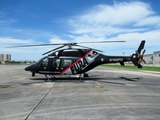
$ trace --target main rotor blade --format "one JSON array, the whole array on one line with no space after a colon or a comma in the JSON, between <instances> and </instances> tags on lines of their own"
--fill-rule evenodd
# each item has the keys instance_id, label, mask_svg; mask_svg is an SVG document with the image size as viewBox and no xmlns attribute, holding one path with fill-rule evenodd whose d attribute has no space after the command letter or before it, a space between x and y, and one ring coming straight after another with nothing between
<instances>
[{"instance_id":1,"label":"main rotor blade","mask_svg":"<svg viewBox=\"0 0 160 120\"><path fill-rule=\"evenodd\" d=\"M10 48L23 47L28 47L41 46L46 46L59 45L72 46L76 45L77 44L81 44L94 43L106 43L119 42L127 42L125 41L98 41L94 42L80 42L76 43L76 42L67 43L63 43L49 44L37 44L29 45L15 46L10 46L5 48Z\"/></svg>"},{"instance_id":2,"label":"main rotor blade","mask_svg":"<svg viewBox=\"0 0 160 120\"><path fill-rule=\"evenodd\" d=\"M59 45L63 45L65 43L60 43L56 44L43 44L31 45L27 45L17 46L13 46L7 47L5 48L10 48L23 47L28 47L41 46L46 46Z\"/></svg>"},{"instance_id":3,"label":"main rotor blade","mask_svg":"<svg viewBox=\"0 0 160 120\"><path fill-rule=\"evenodd\" d=\"M64 47L65 45L58 47L49 51L42 54L43 55L44 55L51 52Z\"/></svg>"},{"instance_id":4,"label":"main rotor blade","mask_svg":"<svg viewBox=\"0 0 160 120\"><path fill-rule=\"evenodd\" d=\"M101 52L103 52L103 51L96 49L84 46L78 45L74 45L77 46L82 47L90 49Z\"/></svg>"},{"instance_id":5,"label":"main rotor blade","mask_svg":"<svg viewBox=\"0 0 160 120\"><path fill-rule=\"evenodd\" d=\"M107 43L120 42L127 42L125 41L97 41L93 42L78 42L78 44L89 43Z\"/></svg>"}]
</instances>

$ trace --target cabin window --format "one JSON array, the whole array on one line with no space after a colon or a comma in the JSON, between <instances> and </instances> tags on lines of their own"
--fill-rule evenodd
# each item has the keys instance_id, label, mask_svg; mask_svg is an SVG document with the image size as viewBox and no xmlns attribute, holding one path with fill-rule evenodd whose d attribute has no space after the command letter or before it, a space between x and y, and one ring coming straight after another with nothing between
<instances>
[{"instance_id":1,"label":"cabin window","mask_svg":"<svg viewBox=\"0 0 160 120\"><path fill-rule=\"evenodd\" d=\"M54 67L58 68L60 64L60 59L57 59L53 62L52 67Z\"/></svg>"},{"instance_id":2,"label":"cabin window","mask_svg":"<svg viewBox=\"0 0 160 120\"><path fill-rule=\"evenodd\" d=\"M63 63L62 67L66 67L70 65L71 65L72 61L72 60L65 59L63 62Z\"/></svg>"},{"instance_id":3,"label":"cabin window","mask_svg":"<svg viewBox=\"0 0 160 120\"><path fill-rule=\"evenodd\" d=\"M94 51L92 52L86 57L88 62L91 61L96 57L97 57L98 53Z\"/></svg>"}]
</instances>

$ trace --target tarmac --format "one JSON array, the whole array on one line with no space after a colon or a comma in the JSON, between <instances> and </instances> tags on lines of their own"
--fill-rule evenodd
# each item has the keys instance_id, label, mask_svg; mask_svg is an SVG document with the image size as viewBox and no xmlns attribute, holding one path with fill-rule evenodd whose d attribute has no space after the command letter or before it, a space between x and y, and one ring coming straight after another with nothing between
<instances>
[{"instance_id":1,"label":"tarmac","mask_svg":"<svg viewBox=\"0 0 160 120\"><path fill-rule=\"evenodd\" d=\"M54 80L45 82L47 79L43 76L38 74L34 77L31 76L31 73L24 71L25 65L0 65L0 120L160 120L160 73L156 72L152 72L137 70L138 71L131 70L119 69L103 67L98 67L88 72L89 76L88 78L82 78L83 82L79 82L79 78L69 78L65 77L57 78Z\"/></svg>"}]
</instances>

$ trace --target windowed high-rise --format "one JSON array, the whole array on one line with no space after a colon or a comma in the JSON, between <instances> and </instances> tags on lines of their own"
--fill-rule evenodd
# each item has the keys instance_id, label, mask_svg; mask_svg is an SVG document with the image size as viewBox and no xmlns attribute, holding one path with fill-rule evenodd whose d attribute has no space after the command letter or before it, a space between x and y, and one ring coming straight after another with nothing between
<instances>
[{"instance_id":1,"label":"windowed high-rise","mask_svg":"<svg viewBox=\"0 0 160 120\"><path fill-rule=\"evenodd\" d=\"M9 54L0 54L0 61L11 61L11 55Z\"/></svg>"}]
</instances>

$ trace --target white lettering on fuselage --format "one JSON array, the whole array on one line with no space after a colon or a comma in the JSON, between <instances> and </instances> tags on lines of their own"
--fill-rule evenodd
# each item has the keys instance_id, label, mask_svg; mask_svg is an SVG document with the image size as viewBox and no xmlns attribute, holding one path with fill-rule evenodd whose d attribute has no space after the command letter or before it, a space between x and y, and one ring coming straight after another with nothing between
<instances>
[{"instance_id":1,"label":"white lettering on fuselage","mask_svg":"<svg viewBox=\"0 0 160 120\"><path fill-rule=\"evenodd\" d=\"M123 61L123 58L111 58L110 57L109 62L118 62L121 61L119 62Z\"/></svg>"},{"instance_id":2,"label":"white lettering on fuselage","mask_svg":"<svg viewBox=\"0 0 160 120\"><path fill-rule=\"evenodd\" d=\"M44 74L49 74L58 73L60 72L50 71L39 71L39 73Z\"/></svg>"}]
</instances>

